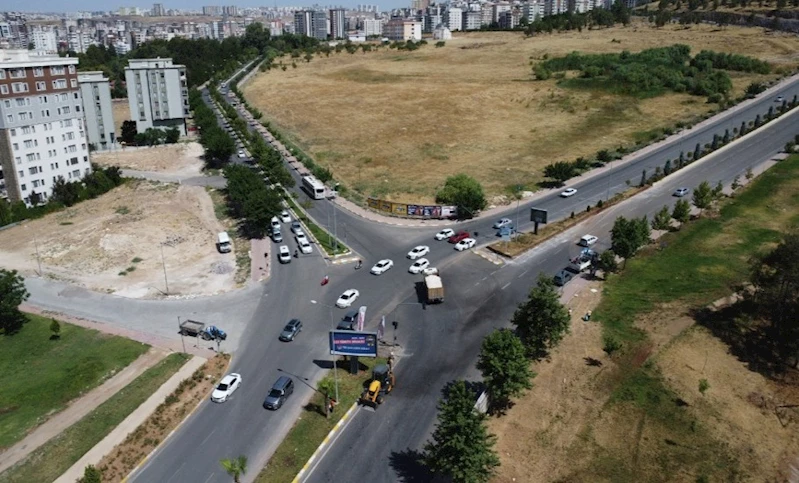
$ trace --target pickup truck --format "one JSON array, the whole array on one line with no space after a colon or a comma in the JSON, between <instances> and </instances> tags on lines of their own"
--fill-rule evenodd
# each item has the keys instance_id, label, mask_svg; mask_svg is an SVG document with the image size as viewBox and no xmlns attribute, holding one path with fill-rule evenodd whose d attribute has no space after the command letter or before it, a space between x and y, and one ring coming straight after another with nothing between
<instances>
[{"instance_id":1,"label":"pickup truck","mask_svg":"<svg viewBox=\"0 0 799 483\"><path fill-rule=\"evenodd\" d=\"M595 252L589 249L583 249L580 255L571 260L567 268L570 271L574 273L580 273L590 267L592 263L596 256Z\"/></svg>"},{"instance_id":2,"label":"pickup truck","mask_svg":"<svg viewBox=\"0 0 799 483\"><path fill-rule=\"evenodd\" d=\"M444 298L444 293L443 284L441 278L437 275L429 275L425 277L425 284L427 292L427 302L431 304L443 302Z\"/></svg>"}]
</instances>

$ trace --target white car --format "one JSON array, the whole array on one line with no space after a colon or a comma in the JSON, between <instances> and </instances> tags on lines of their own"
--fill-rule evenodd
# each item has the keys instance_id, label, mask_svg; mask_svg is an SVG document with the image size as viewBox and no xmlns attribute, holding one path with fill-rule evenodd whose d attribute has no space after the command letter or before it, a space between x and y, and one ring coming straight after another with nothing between
<instances>
[{"instance_id":1,"label":"white car","mask_svg":"<svg viewBox=\"0 0 799 483\"><path fill-rule=\"evenodd\" d=\"M576 194L577 190L573 188L567 188L567 189L560 193L560 196L565 198L570 197Z\"/></svg>"},{"instance_id":2,"label":"white car","mask_svg":"<svg viewBox=\"0 0 799 483\"><path fill-rule=\"evenodd\" d=\"M335 305L340 308L345 308L350 307L359 296L359 291L355 289L348 289L339 297Z\"/></svg>"},{"instance_id":3,"label":"white car","mask_svg":"<svg viewBox=\"0 0 799 483\"><path fill-rule=\"evenodd\" d=\"M425 269L429 267L430 263L426 258L422 258L415 261L409 268L409 272L413 274L417 274L421 272Z\"/></svg>"},{"instance_id":4,"label":"white car","mask_svg":"<svg viewBox=\"0 0 799 483\"><path fill-rule=\"evenodd\" d=\"M419 258L429 253L431 249L427 246L421 245L414 248L407 254L407 258L414 260Z\"/></svg>"},{"instance_id":5,"label":"white car","mask_svg":"<svg viewBox=\"0 0 799 483\"><path fill-rule=\"evenodd\" d=\"M211 400L218 403L226 402L240 385L242 379L240 374L232 373L224 377L212 393Z\"/></svg>"},{"instance_id":6,"label":"white car","mask_svg":"<svg viewBox=\"0 0 799 483\"><path fill-rule=\"evenodd\" d=\"M245 158L245 152L243 150L239 150L238 153L238 157L241 158Z\"/></svg>"},{"instance_id":7,"label":"white car","mask_svg":"<svg viewBox=\"0 0 799 483\"><path fill-rule=\"evenodd\" d=\"M383 259L376 263L369 272L375 275L379 275L387 271L393 267L393 261L389 259Z\"/></svg>"},{"instance_id":8,"label":"white car","mask_svg":"<svg viewBox=\"0 0 799 483\"><path fill-rule=\"evenodd\" d=\"M286 263L290 263L291 261L291 254L289 249L287 245L281 245L279 248L279 261L284 264Z\"/></svg>"},{"instance_id":9,"label":"white car","mask_svg":"<svg viewBox=\"0 0 799 483\"><path fill-rule=\"evenodd\" d=\"M289 212L285 210L283 210L280 214L279 216L282 223L289 223L291 222L291 218Z\"/></svg>"},{"instance_id":10,"label":"white car","mask_svg":"<svg viewBox=\"0 0 799 483\"><path fill-rule=\"evenodd\" d=\"M474 247L476 243L476 240L472 238L465 238L459 242L454 246L455 250L460 251L466 250Z\"/></svg>"},{"instance_id":11,"label":"white car","mask_svg":"<svg viewBox=\"0 0 799 483\"><path fill-rule=\"evenodd\" d=\"M512 221L508 218L503 218L499 220L493 225L493 229L498 229L508 225L512 225Z\"/></svg>"},{"instance_id":12,"label":"white car","mask_svg":"<svg viewBox=\"0 0 799 483\"><path fill-rule=\"evenodd\" d=\"M295 237L300 251L304 254L308 254L312 253L312 247L306 236L304 235L298 235Z\"/></svg>"},{"instance_id":13,"label":"white car","mask_svg":"<svg viewBox=\"0 0 799 483\"><path fill-rule=\"evenodd\" d=\"M437 268L435 267L430 267L426 268L422 271L423 275L427 276L428 275L438 275L439 272Z\"/></svg>"},{"instance_id":14,"label":"white car","mask_svg":"<svg viewBox=\"0 0 799 483\"><path fill-rule=\"evenodd\" d=\"M279 219L275 216L274 218L273 216L270 222L272 230L273 229L278 228L276 229L280 229L280 223Z\"/></svg>"},{"instance_id":15,"label":"white car","mask_svg":"<svg viewBox=\"0 0 799 483\"><path fill-rule=\"evenodd\" d=\"M451 236L455 234L454 230L448 228L442 230L435 235L435 239L439 241L446 240L450 238Z\"/></svg>"},{"instance_id":16,"label":"white car","mask_svg":"<svg viewBox=\"0 0 799 483\"><path fill-rule=\"evenodd\" d=\"M596 243L598 241L598 237L597 237L593 235L584 235L580 240L578 243L581 246L587 247L592 245Z\"/></svg>"},{"instance_id":17,"label":"white car","mask_svg":"<svg viewBox=\"0 0 799 483\"><path fill-rule=\"evenodd\" d=\"M297 220L296 220L291 223L291 228L292 232L296 235L298 235L303 232L301 223Z\"/></svg>"}]
</instances>

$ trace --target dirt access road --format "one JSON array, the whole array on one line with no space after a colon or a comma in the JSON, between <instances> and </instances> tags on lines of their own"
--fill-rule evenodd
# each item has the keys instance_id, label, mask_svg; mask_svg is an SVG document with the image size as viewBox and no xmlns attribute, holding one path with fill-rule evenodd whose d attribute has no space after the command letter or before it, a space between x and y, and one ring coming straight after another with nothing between
<instances>
[{"instance_id":1,"label":"dirt access road","mask_svg":"<svg viewBox=\"0 0 799 483\"><path fill-rule=\"evenodd\" d=\"M38 272L40 262L43 276L74 283L94 290L134 298L161 298L166 291L164 267L170 296L190 296L214 294L235 288L235 252L220 255L215 248L215 235L225 229L216 216L210 195L201 187L133 180L98 198L0 232L0 267L18 270L27 276ZM138 149L92 155L92 161L102 165L117 165L130 169L182 174L200 174L202 149L196 142L177 145Z\"/></svg>"}]
</instances>

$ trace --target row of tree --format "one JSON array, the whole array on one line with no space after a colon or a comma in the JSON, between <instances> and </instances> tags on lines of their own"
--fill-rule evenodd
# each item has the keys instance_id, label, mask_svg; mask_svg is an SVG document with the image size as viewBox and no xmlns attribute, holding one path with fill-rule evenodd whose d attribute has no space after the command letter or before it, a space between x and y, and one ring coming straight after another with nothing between
<instances>
[{"instance_id":1,"label":"row of tree","mask_svg":"<svg viewBox=\"0 0 799 483\"><path fill-rule=\"evenodd\" d=\"M231 136L219 126L217 117L215 113L211 108L207 106L203 100L202 95L198 90L192 89L189 93L189 97L190 105L194 113L194 123L198 130L200 143L203 147L204 151L204 159L206 168L220 168L224 166L235 152L235 143Z\"/></svg>"},{"instance_id":2,"label":"row of tree","mask_svg":"<svg viewBox=\"0 0 799 483\"><path fill-rule=\"evenodd\" d=\"M618 23L629 25L631 12L624 1L616 0L610 10L598 8L585 13L568 12L560 14L540 17L527 25L524 30L527 36L532 36L543 33L549 33L576 30L580 31L584 28L594 28L611 27Z\"/></svg>"},{"instance_id":3,"label":"row of tree","mask_svg":"<svg viewBox=\"0 0 799 483\"><path fill-rule=\"evenodd\" d=\"M281 203L282 199L281 192L278 188L267 187L263 180L256 171L242 165L229 164L223 169L227 182L226 190L229 213L240 221L239 226L242 235L251 238L262 238L267 236L267 231L270 226L270 220L283 209Z\"/></svg>"},{"instance_id":4,"label":"row of tree","mask_svg":"<svg viewBox=\"0 0 799 483\"><path fill-rule=\"evenodd\" d=\"M0 198L0 226L3 226L28 219L35 219L85 200L95 198L109 191L124 182L118 167L102 167L98 165L92 165L93 171L85 176L81 181L66 181L61 177L57 178L53 185L52 193L47 203L41 204L41 195L34 192L30 195L33 206L29 207L22 201L12 203Z\"/></svg>"}]
</instances>

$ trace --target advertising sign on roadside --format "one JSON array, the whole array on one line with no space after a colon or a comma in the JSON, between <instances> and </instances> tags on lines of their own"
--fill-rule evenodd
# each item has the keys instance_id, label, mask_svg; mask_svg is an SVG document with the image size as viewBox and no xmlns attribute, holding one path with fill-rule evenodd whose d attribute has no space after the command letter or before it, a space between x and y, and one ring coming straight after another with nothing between
<instances>
[{"instance_id":1,"label":"advertising sign on roadside","mask_svg":"<svg viewBox=\"0 0 799 483\"><path fill-rule=\"evenodd\" d=\"M377 357L377 332L363 332L343 330L334 330L330 332L330 353L333 355L358 356Z\"/></svg>"}]
</instances>

